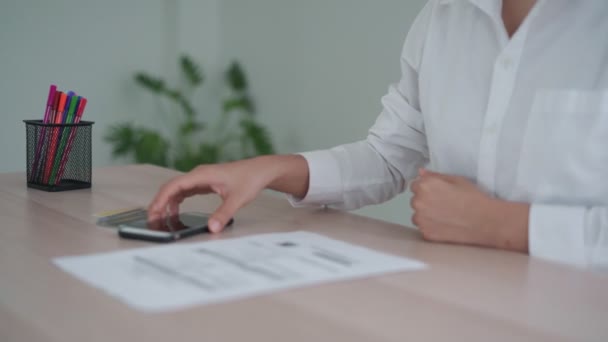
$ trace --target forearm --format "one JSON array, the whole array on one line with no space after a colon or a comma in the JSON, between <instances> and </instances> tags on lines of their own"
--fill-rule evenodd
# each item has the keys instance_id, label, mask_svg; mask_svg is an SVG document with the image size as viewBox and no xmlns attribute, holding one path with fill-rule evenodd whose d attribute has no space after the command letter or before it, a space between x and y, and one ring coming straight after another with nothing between
<instances>
[{"instance_id":1,"label":"forearm","mask_svg":"<svg viewBox=\"0 0 608 342\"><path fill-rule=\"evenodd\" d=\"M307 192L309 185L309 169L306 159L300 155L275 155L259 157L260 161L269 166L269 175L271 176L267 188L292 195L297 198L304 198Z\"/></svg>"},{"instance_id":2,"label":"forearm","mask_svg":"<svg viewBox=\"0 0 608 342\"><path fill-rule=\"evenodd\" d=\"M494 237L489 243L496 248L511 250L528 253L528 226L530 205L526 203L511 202L497 199L492 199L486 214L486 229L494 230L494 234L489 234Z\"/></svg>"}]
</instances>

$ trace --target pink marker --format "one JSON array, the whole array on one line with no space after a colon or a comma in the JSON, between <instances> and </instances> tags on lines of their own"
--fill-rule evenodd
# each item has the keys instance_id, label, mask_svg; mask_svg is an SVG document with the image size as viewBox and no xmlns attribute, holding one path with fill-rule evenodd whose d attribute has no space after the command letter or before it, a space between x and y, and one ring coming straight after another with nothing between
<instances>
[{"instance_id":1,"label":"pink marker","mask_svg":"<svg viewBox=\"0 0 608 342\"><path fill-rule=\"evenodd\" d=\"M35 181L35 176L38 171L40 156L44 142L46 138L46 127L43 127L38 137L38 142L35 154L34 161L30 175L30 181ZM56 85L51 85L49 91L45 112L43 119L43 123L46 124L50 121L53 115L55 100L56 99L57 87Z\"/></svg>"}]
</instances>

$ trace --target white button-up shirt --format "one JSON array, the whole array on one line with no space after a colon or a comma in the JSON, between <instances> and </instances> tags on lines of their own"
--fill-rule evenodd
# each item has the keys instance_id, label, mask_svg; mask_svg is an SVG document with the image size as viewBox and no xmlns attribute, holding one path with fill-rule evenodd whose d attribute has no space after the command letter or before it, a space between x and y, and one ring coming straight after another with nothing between
<instances>
[{"instance_id":1,"label":"white button-up shirt","mask_svg":"<svg viewBox=\"0 0 608 342\"><path fill-rule=\"evenodd\" d=\"M425 166L433 171L466 177L476 182L482 190L498 198L531 204L529 223L529 251L533 256L581 266L608 266L608 0L539 0L515 34L509 39L501 17L502 0L431 0L417 17L406 39L401 58L402 77L382 99L383 110L365 140L325 150L303 153L310 168L309 191L304 199L291 201L296 205L320 204L345 209L351 209L388 200L406 189L408 182L416 177L418 168Z\"/></svg>"}]
</instances>

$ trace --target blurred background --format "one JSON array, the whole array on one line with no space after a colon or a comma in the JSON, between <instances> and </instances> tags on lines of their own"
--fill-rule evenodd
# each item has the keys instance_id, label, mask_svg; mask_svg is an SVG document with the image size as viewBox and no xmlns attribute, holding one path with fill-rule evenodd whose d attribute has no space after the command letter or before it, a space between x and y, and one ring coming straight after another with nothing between
<instances>
[{"instance_id":1,"label":"blurred background","mask_svg":"<svg viewBox=\"0 0 608 342\"><path fill-rule=\"evenodd\" d=\"M162 144L151 138L139 147L126 145L127 134L155 132L159 137L175 135L175 130L189 129L191 139L217 134L215 127L226 127L229 138L231 130L249 129L251 145L246 155L255 154L258 148L268 148L263 143L264 133L270 138L273 152L286 153L321 149L365 138L367 131L381 110L380 99L390 84L398 80L400 51L410 25L426 0L413 0L117 0L3 0L0 6L0 102L2 109L0 128L0 172L24 171L25 167L25 138L24 119L42 119L49 85L53 83L63 90L73 90L90 100L83 119L95 121L93 132L93 167L137 162ZM409 224L410 209L408 195L404 194L385 204L361 209L358 213L402 224ZM196 120L187 121L181 95L196 111ZM130 123L133 132L111 130L122 123ZM112 156L121 146L125 152L132 147L134 153ZM144 73L152 78L136 81L136 73ZM236 123L221 122L228 112ZM183 56L187 56L195 65L184 66ZM206 143L206 156L213 152L213 144ZM251 117L250 126L243 125L243 118ZM241 87L242 78L246 79L246 88Z\"/></svg>"}]
</instances>

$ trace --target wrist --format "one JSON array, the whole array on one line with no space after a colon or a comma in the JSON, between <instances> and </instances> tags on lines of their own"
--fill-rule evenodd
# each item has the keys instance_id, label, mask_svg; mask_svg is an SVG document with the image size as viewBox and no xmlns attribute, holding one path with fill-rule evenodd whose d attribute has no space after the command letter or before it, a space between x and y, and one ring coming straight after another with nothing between
<instances>
[{"instance_id":1,"label":"wrist","mask_svg":"<svg viewBox=\"0 0 608 342\"><path fill-rule=\"evenodd\" d=\"M528 230L529 204L513 202L492 198L490 202L488 213L490 217L485 229L489 229L494 232L491 244L496 248L524 252L528 252Z\"/></svg>"},{"instance_id":2,"label":"wrist","mask_svg":"<svg viewBox=\"0 0 608 342\"><path fill-rule=\"evenodd\" d=\"M262 163L268 166L268 188L278 191L291 194L296 197L303 198L306 194L308 190L309 173L308 168L308 164L305 158L300 155L292 154L294 155L275 155L259 157Z\"/></svg>"}]
</instances>

